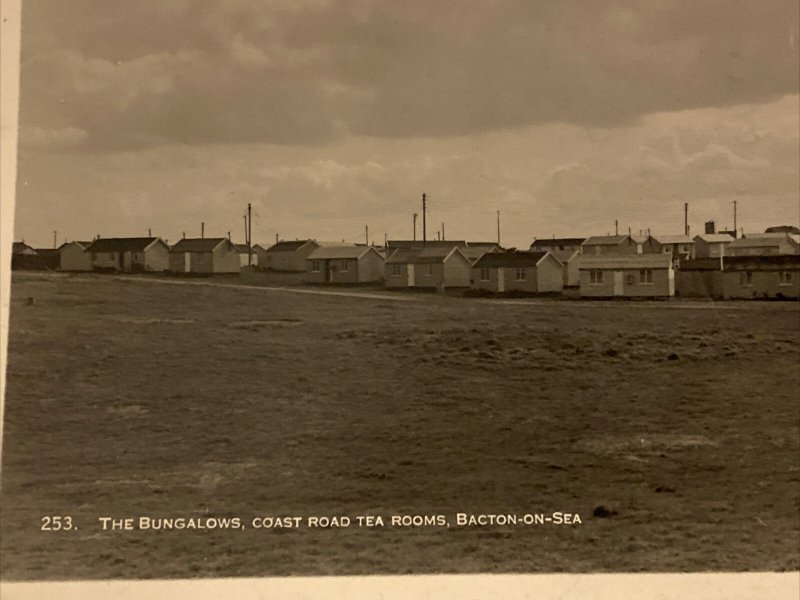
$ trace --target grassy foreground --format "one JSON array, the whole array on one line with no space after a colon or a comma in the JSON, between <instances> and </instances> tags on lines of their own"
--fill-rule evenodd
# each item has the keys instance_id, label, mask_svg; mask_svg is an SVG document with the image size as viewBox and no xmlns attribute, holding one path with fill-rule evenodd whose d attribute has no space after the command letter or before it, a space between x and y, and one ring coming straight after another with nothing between
<instances>
[{"instance_id":1,"label":"grassy foreground","mask_svg":"<svg viewBox=\"0 0 800 600\"><path fill-rule=\"evenodd\" d=\"M168 285L114 277L14 274L2 470L0 571L5 579L127 578L409 573L766 570L798 570L800 483L799 447L800 321L797 304L730 303L717 305L556 302L531 304L399 294L396 299L342 297L188 284ZM103 531L98 518L239 517L243 529ZM456 526L456 514L550 514L556 511L580 514L581 525ZM350 516L351 527L255 529L253 517ZM391 515L443 515L449 526L389 526ZM69 515L78 529L42 532L42 516ZM356 527L356 515L383 516L385 527ZM592 515L600 505L609 510L605 517Z\"/></svg>"}]
</instances>

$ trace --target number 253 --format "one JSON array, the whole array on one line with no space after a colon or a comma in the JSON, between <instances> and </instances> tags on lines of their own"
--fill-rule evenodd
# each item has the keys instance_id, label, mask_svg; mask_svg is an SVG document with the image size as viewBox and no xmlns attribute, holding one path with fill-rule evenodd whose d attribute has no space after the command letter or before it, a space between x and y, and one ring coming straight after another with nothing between
<instances>
[{"instance_id":1,"label":"number 253","mask_svg":"<svg viewBox=\"0 0 800 600\"><path fill-rule=\"evenodd\" d=\"M71 516L45 516L41 518L41 531L66 531L74 529L72 518Z\"/></svg>"}]
</instances>

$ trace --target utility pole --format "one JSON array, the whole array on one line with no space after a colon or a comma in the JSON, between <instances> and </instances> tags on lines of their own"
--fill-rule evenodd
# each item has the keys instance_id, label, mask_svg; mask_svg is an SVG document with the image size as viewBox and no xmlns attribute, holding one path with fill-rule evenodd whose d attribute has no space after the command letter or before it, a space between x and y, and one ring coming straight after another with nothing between
<instances>
[{"instance_id":1,"label":"utility pole","mask_svg":"<svg viewBox=\"0 0 800 600\"><path fill-rule=\"evenodd\" d=\"M413 213L413 241L416 241L416 226L418 214L417 212Z\"/></svg>"},{"instance_id":2,"label":"utility pole","mask_svg":"<svg viewBox=\"0 0 800 600\"><path fill-rule=\"evenodd\" d=\"M365 241L367 246L369 246L369 240L368 225L365 225Z\"/></svg>"},{"instance_id":3,"label":"utility pole","mask_svg":"<svg viewBox=\"0 0 800 600\"><path fill-rule=\"evenodd\" d=\"M201 222L201 239L204 239L204 222Z\"/></svg>"},{"instance_id":4,"label":"utility pole","mask_svg":"<svg viewBox=\"0 0 800 600\"><path fill-rule=\"evenodd\" d=\"M426 195L424 192L422 195L423 217L423 245L426 245L427 240L426 223L426 216L427 202Z\"/></svg>"},{"instance_id":5,"label":"utility pole","mask_svg":"<svg viewBox=\"0 0 800 600\"><path fill-rule=\"evenodd\" d=\"M735 199L733 202L733 210L734 224L733 228L734 232L734 238L738 237L737 236L737 202Z\"/></svg>"},{"instance_id":6,"label":"utility pole","mask_svg":"<svg viewBox=\"0 0 800 600\"><path fill-rule=\"evenodd\" d=\"M500 219L500 212L501 211L497 210L497 241L498 247L501 243L501 238Z\"/></svg>"},{"instance_id":7,"label":"utility pole","mask_svg":"<svg viewBox=\"0 0 800 600\"><path fill-rule=\"evenodd\" d=\"M446 223L442 222L441 233L441 238L443 242L445 239L445 224Z\"/></svg>"},{"instance_id":8,"label":"utility pole","mask_svg":"<svg viewBox=\"0 0 800 600\"><path fill-rule=\"evenodd\" d=\"M251 266L252 260L252 250L251 246L252 236L252 212L251 205L252 204L248 203L247 224L248 224L247 233L247 240L246 242L248 250L248 266Z\"/></svg>"}]
</instances>

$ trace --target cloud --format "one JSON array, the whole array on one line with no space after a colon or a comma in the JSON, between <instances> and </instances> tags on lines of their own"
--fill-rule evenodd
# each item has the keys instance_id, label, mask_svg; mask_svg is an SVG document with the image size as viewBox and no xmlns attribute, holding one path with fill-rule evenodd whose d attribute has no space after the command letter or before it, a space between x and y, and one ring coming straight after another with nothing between
<instances>
[{"instance_id":1,"label":"cloud","mask_svg":"<svg viewBox=\"0 0 800 600\"><path fill-rule=\"evenodd\" d=\"M411 236L412 214L421 211L420 195L428 194L428 231L435 232L444 223L451 239L495 239L496 211L500 209L504 242L522 248L535 236L577 236L613 232L616 218L622 230L651 228L656 233L679 233L683 226L683 202L689 202L691 224L695 229L711 218L729 227L733 199L738 201L740 223L750 231L797 220L799 179L798 95L765 104L652 114L631 125L612 129L561 125L542 125L459 137L393 140L373 137L350 137L325 145L243 144L163 145L132 151L108 153L23 151L20 156L18 200L15 218L16 236L46 245L54 229L72 238L144 234L148 229L173 240L183 231L197 234L202 220L208 234L241 236L245 204L253 203L255 239L264 243L275 236L361 241L366 224L376 239L386 233L390 238Z\"/></svg>"},{"instance_id":2,"label":"cloud","mask_svg":"<svg viewBox=\"0 0 800 600\"><path fill-rule=\"evenodd\" d=\"M22 124L34 128L72 127L86 131L85 151L115 150L166 144L251 143L304 144L331 143L349 135L389 138L451 137L558 122L604 128L629 124L652 113L766 101L798 91L797 3L791 0L770 3L769 10L756 0L729 3L580 1L534 2L519 0L425 1L372 3L359 0L280 2L202 0L121 4L95 0L29 0L23 17Z\"/></svg>"},{"instance_id":3,"label":"cloud","mask_svg":"<svg viewBox=\"0 0 800 600\"><path fill-rule=\"evenodd\" d=\"M644 119L640 126L617 129L593 148L602 150L556 166L533 186L542 219L563 230L579 215L584 228L594 223L596 233L612 232L615 219L635 230L652 228L666 234L680 231L683 203L688 202L694 214L705 220L729 217L731 201L738 200L742 222L758 222L751 228L756 230L774 222L797 220L800 151L797 142L798 127L797 96L791 96L768 105L729 109L711 109L654 115Z\"/></svg>"}]
</instances>

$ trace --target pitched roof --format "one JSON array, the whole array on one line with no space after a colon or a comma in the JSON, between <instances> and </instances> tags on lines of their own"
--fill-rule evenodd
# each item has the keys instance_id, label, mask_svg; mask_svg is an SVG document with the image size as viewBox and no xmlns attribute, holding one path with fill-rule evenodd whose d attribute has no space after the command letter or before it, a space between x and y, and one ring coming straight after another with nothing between
<instances>
[{"instance_id":1,"label":"pitched roof","mask_svg":"<svg viewBox=\"0 0 800 600\"><path fill-rule=\"evenodd\" d=\"M143 251L154 242L160 240L160 238L154 237L140 237L138 238L99 238L93 241L87 250L91 252L139 252Z\"/></svg>"},{"instance_id":2,"label":"pitched roof","mask_svg":"<svg viewBox=\"0 0 800 600\"><path fill-rule=\"evenodd\" d=\"M59 250L73 244L75 244L85 250L85 249L89 247L92 243L91 241L69 241L71 242L66 242L59 246Z\"/></svg>"},{"instance_id":3,"label":"pitched roof","mask_svg":"<svg viewBox=\"0 0 800 600\"><path fill-rule=\"evenodd\" d=\"M425 241L419 240L387 240L386 247L390 249L403 248L417 248L441 246L447 247L449 248L454 246L465 247L469 244L463 240L448 240L444 241L440 240L429 240Z\"/></svg>"},{"instance_id":4,"label":"pitched roof","mask_svg":"<svg viewBox=\"0 0 800 600\"><path fill-rule=\"evenodd\" d=\"M226 243L235 249L235 245L230 242L227 238L183 238L170 249L170 253L183 253L187 252L194 253L203 253L212 251L221 244Z\"/></svg>"},{"instance_id":5,"label":"pitched roof","mask_svg":"<svg viewBox=\"0 0 800 600\"><path fill-rule=\"evenodd\" d=\"M467 241L467 247L476 249L481 248L500 248L499 244L495 242L471 242Z\"/></svg>"},{"instance_id":6,"label":"pitched roof","mask_svg":"<svg viewBox=\"0 0 800 600\"><path fill-rule=\"evenodd\" d=\"M445 248L424 248L413 261L414 264L438 264L449 258L451 254L458 254L465 258L470 263L473 261L464 253L465 248L457 247Z\"/></svg>"},{"instance_id":7,"label":"pitched roof","mask_svg":"<svg viewBox=\"0 0 800 600\"><path fill-rule=\"evenodd\" d=\"M534 239L530 247L531 250L536 250L546 248L555 248L562 249L569 247L581 246L586 240L586 238L543 238L539 239Z\"/></svg>"},{"instance_id":8,"label":"pitched roof","mask_svg":"<svg viewBox=\"0 0 800 600\"><path fill-rule=\"evenodd\" d=\"M50 256L59 254L59 248L35 248L35 252L40 255L46 256Z\"/></svg>"},{"instance_id":9,"label":"pitched roof","mask_svg":"<svg viewBox=\"0 0 800 600\"><path fill-rule=\"evenodd\" d=\"M312 241L313 240L296 240L292 241L288 240L286 241L282 240L270 246L265 251L269 253L276 252L293 252Z\"/></svg>"},{"instance_id":10,"label":"pitched roof","mask_svg":"<svg viewBox=\"0 0 800 600\"><path fill-rule=\"evenodd\" d=\"M315 249L307 258L307 260L332 259L359 259L364 255L371 251L377 252L373 247L349 245L342 245L338 246L322 246Z\"/></svg>"},{"instance_id":11,"label":"pitched roof","mask_svg":"<svg viewBox=\"0 0 800 600\"><path fill-rule=\"evenodd\" d=\"M251 253L255 251L255 246L249 246L246 244L238 244L234 243L233 245L240 254L246 254Z\"/></svg>"},{"instance_id":12,"label":"pitched roof","mask_svg":"<svg viewBox=\"0 0 800 600\"><path fill-rule=\"evenodd\" d=\"M26 251L30 251L31 253L35 253L35 250L30 246L23 242L13 242L12 249L12 253L17 254L22 253Z\"/></svg>"},{"instance_id":13,"label":"pitched roof","mask_svg":"<svg viewBox=\"0 0 800 600\"><path fill-rule=\"evenodd\" d=\"M656 253L655 254L619 255L617 256L593 257L581 256L577 267L582 270L589 269L625 269L648 268L667 268L671 266L673 257L669 254Z\"/></svg>"},{"instance_id":14,"label":"pitched roof","mask_svg":"<svg viewBox=\"0 0 800 600\"><path fill-rule=\"evenodd\" d=\"M791 235L787 232L769 232L765 233L748 233L743 235L740 239L753 240L753 239L770 240L784 240L788 238L791 239Z\"/></svg>"},{"instance_id":15,"label":"pitched roof","mask_svg":"<svg viewBox=\"0 0 800 600\"><path fill-rule=\"evenodd\" d=\"M783 225L779 226L775 226L769 227L764 231L767 233L776 233L778 232L783 233L796 234L800 234L800 228L792 225Z\"/></svg>"},{"instance_id":16,"label":"pitched roof","mask_svg":"<svg viewBox=\"0 0 800 600\"><path fill-rule=\"evenodd\" d=\"M728 243L733 242L734 238L728 234L722 234L719 233L715 234L704 234L695 236L694 240L696 241L698 238L707 243Z\"/></svg>"},{"instance_id":17,"label":"pitched roof","mask_svg":"<svg viewBox=\"0 0 800 600\"><path fill-rule=\"evenodd\" d=\"M693 239L686 235L660 235L656 236L652 236L654 240L661 244L689 244L694 243Z\"/></svg>"},{"instance_id":18,"label":"pitched roof","mask_svg":"<svg viewBox=\"0 0 800 600\"><path fill-rule=\"evenodd\" d=\"M729 249L734 250L738 248L753 248L776 247L780 246L781 241L790 239L785 235L783 239L767 238L741 238L733 240L727 247Z\"/></svg>"},{"instance_id":19,"label":"pitched roof","mask_svg":"<svg viewBox=\"0 0 800 600\"><path fill-rule=\"evenodd\" d=\"M550 254L554 256L557 260L563 264L565 264L574 257L580 255L580 250L576 248L572 249L556 250L549 250Z\"/></svg>"},{"instance_id":20,"label":"pitched roof","mask_svg":"<svg viewBox=\"0 0 800 600\"><path fill-rule=\"evenodd\" d=\"M480 245L478 246L469 246L465 248L459 248L460 251L469 259L474 261L479 258L486 253L494 253L497 246L489 247Z\"/></svg>"},{"instance_id":21,"label":"pitched roof","mask_svg":"<svg viewBox=\"0 0 800 600\"><path fill-rule=\"evenodd\" d=\"M585 240L583 244L585 246L610 245L619 245L628 240L633 238L627 235L615 235L613 236L592 236Z\"/></svg>"},{"instance_id":22,"label":"pitched roof","mask_svg":"<svg viewBox=\"0 0 800 600\"><path fill-rule=\"evenodd\" d=\"M446 245L437 245L421 247L407 248L399 248L394 250L386 261L388 264L431 263L442 262L456 247L463 253L466 248L458 246L453 243Z\"/></svg>"},{"instance_id":23,"label":"pitched roof","mask_svg":"<svg viewBox=\"0 0 800 600\"><path fill-rule=\"evenodd\" d=\"M727 256L723 258L724 270L727 271L756 270L800 270L800 255L787 254L785 255L753 256Z\"/></svg>"},{"instance_id":24,"label":"pitched roof","mask_svg":"<svg viewBox=\"0 0 800 600\"><path fill-rule=\"evenodd\" d=\"M473 268L495 268L535 266L549 253L541 251L520 251L518 252L506 252L486 253L474 263Z\"/></svg>"},{"instance_id":25,"label":"pitched roof","mask_svg":"<svg viewBox=\"0 0 800 600\"><path fill-rule=\"evenodd\" d=\"M800 255L781 255L735 256L724 256L722 259L725 271L760 270L772 271L779 270L800 270ZM680 267L682 271L720 271L720 258L704 258L686 261L682 261Z\"/></svg>"}]
</instances>

